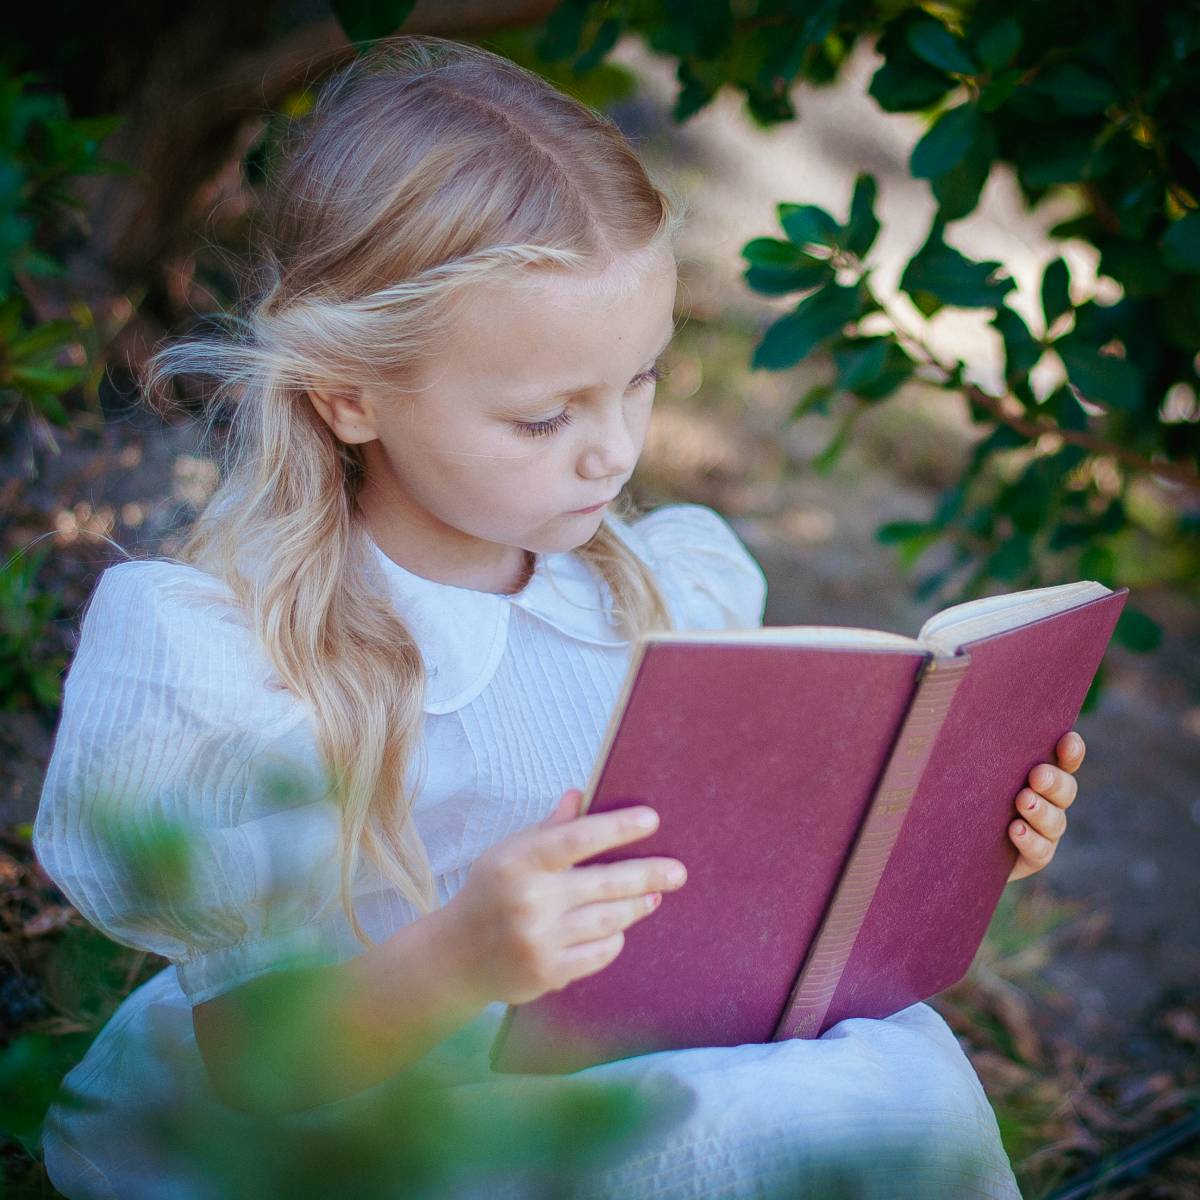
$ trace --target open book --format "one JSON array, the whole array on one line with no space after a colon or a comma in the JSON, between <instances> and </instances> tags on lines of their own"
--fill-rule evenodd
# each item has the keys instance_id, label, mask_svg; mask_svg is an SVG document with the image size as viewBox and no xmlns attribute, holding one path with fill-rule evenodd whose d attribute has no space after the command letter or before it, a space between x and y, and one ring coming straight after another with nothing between
<instances>
[{"instance_id":1,"label":"open book","mask_svg":"<svg viewBox=\"0 0 1200 1200\"><path fill-rule=\"evenodd\" d=\"M559 1072L657 1050L814 1037L846 1017L885 1017L950 986L966 974L1018 856L1006 830L1017 814L1014 799L1037 762L1056 763L1055 744L1074 725L1129 592L1083 581L972 600L931 616L916 638L854 627L782 626L761 629L654 633L638 640L583 802L585 812L646 803L659 812L660 825L650 836L592 857L589 863L665 854L684 862L689 878L679 892L666 892L658 909L626 929L623 950L605 968L524 1005L510 1007L491 1050L498 1071Z\"/></svg>"}]
</instances>

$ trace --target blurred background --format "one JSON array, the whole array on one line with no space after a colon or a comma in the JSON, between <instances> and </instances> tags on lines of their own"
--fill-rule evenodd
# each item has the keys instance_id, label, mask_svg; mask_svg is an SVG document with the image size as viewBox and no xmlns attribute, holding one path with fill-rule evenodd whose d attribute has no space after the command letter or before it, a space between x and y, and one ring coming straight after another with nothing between
<instances>
[{"instance_id":1,"label":"blurred background","mask_svg":"<svg viewBox=\"0 0 1200 1200\"><path fill-rule=\"evenodd\" d=\"M25 1102L0 1113L9 1186L45 1189L32 1146L48 1092L129 990L162 966L92 934L34 863L28 841L83 602L119 544L133 554L169 553L217 481L194 394L157 413L137 394L136 368L158 339L235 303L237 265L273 139L356 44L399 30L462 38L508 55L610 114L690 213L681 242L680 325L633 490L643 505L697 500L726 514L768 574L767 624L849 624L912 634L938 609L974 596L1087 578L1132 590L1125 614L1077 725L1088 746L1067 836L1048 870L1010 887L969 977L936 1000L983 1078L1025 1195L1042 1196L1195 1114L1200 1093L1200 481L1196 360L1200 331L1200 23L1192 3L1160 4L1149 31L1133 5L1114 5L1101 28L1085 5L789 2L618 3L595 0L335 4L91 6L56 4L55 21L26 5L11 23L0 73L0 679L0 945L0 1086L20 1083ZM1078 1195L1173 1197L1200 1195L1200 1158L1194 1142Z\"/></svg>"}]
</instances>

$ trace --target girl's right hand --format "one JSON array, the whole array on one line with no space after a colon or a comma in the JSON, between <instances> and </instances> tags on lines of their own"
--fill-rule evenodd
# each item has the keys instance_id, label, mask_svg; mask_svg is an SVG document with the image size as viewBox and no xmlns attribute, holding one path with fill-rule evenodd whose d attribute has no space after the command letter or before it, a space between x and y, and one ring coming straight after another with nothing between
<instances>
[{"instance_id":1,"label":"girl's right hand","mask_svg":"<svg viewBox=\"0 0 1200 1200\"><path fill-rule=\"evenodd\" d=\"M625 928L654 911L665 890L677 890L687 878L682 862L669 857L645 857L579 867L575 864L605 850L644 838L658 827L657 813L643 805L579 816L582 791L570 788L548 818L489 847L474 862L461 889L443 909L452 918L459 955L471 992L486 1002L525 1003L605 967L623 948Z\"/></svg>"}]
</instances>

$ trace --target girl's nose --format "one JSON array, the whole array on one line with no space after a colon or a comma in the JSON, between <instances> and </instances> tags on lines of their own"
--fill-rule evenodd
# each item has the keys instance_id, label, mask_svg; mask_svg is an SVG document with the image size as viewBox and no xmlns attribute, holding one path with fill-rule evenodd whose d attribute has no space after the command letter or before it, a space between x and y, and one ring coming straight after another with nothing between
<instances>
[{"instance_id":1,"label":"girl's nose","mask_svg":"<svg viewBox=\"0 0 1200 1200\"><path fill-rule=\"evenodd\" d=\"M619 400L614 404L604 408L602 417L590 424L588 437L583 450L580 473L586 477L597 478L631 474L640 452L640 445L630 424L625 405Z\"/></svg>"}]
</instances>

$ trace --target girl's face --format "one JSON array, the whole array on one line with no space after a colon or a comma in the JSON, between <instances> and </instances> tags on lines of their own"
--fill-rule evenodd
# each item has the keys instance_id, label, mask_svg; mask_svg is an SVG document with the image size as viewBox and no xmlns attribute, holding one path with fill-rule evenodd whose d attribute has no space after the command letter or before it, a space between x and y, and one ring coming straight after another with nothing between
<instances>
[{"instance_id":1,"label":"girl's face","mask_svg":"<svg viewBox=\"0 0 1200 1200\"><path fill-rule=\"evenodd\" d=\"M591 538L606 510L575 511L614 498L632 474L643 447L654 395L656 362L672 336L677 275L673 256L660 247L600 275L549 272L532 287L489 285L464 298L443 349L423 372L420 388L398 395L380 389L347 401L314 396L314 404L343 440L362 442L368 471L359 500L372 537L392 560L427 578L484 591L511 591L524 576L526 550L547 553L569 550Z\"/></svg>"}]
</instances>

